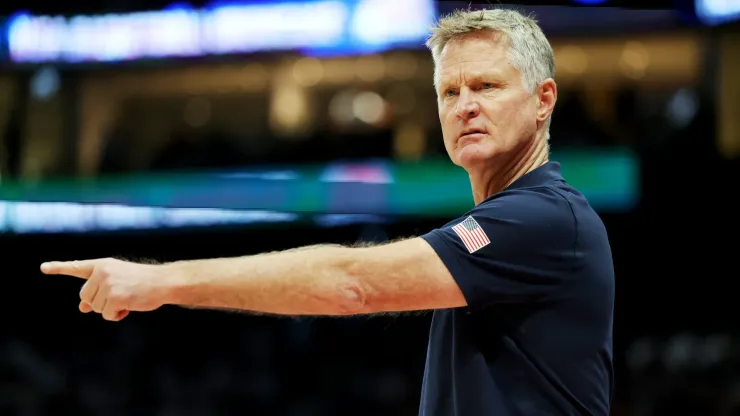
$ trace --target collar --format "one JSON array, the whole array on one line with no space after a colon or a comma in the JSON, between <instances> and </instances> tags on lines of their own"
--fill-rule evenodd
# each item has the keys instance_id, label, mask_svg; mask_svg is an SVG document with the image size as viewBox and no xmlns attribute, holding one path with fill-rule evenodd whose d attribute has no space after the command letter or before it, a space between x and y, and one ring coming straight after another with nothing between
<instances>
[{"instance_id":1,"label":"collar","mask_svg":"<svg viewBox=\"0 0 740 416\"><path fill-rule=\"evenodd\" d=\"M555 181L564 181L563 176L562 178L560 162L549 161L548 162L522 176L509 185L505 190L511 190L544 185L544 184Z\"/></svg>"}]
</instances>

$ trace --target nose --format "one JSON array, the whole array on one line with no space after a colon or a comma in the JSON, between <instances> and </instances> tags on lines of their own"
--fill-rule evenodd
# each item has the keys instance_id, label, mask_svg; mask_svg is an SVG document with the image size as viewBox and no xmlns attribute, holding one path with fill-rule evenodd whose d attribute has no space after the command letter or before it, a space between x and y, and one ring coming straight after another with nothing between
<instances>
[{"instance_id":1,"label":"nose","mask_svg":"<svg viewBox=\"0 0 740 416\"><path fill-rule=\"evenodd\" d=\"M471 95L469 91L464 90L460 92L459 98L457 103L456 114L460 119L466 120L474 118L478 116L480 112L480 107L478 103Z\"/></svg>"}]
</instances>

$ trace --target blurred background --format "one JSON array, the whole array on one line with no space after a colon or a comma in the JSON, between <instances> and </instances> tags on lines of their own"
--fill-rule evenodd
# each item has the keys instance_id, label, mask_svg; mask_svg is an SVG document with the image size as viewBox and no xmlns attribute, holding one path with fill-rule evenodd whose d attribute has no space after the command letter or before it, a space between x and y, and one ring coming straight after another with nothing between
<instances>
[{"instance_id":1,"label":"blurred background","mask_svg":"<svg viewBox=\"0 0 740 416\"><path fill-rule=\"evenodd\" d=\"M163 0L70 0L58 3L8 0L0 5L0 236L3 281L0 320L0 415L296 415L416 415L431 314L333 319L273 318L171 307L112 323L77 312L80 283L72 278L40 276L39 262L112 256L163 261L258 253L310 244L379 241L424 233L466 212L474 204L465 172L452 166L444 152L436 109L431 56L422 45L435 18L457 8L486 7L486 2L436 2L432 0L274 0L172 4ZM738 211L732 200L737 188L740 147L740 0L672 0L645 2L621 0L563 0L499 4L535 14L555 49L560 96L551 127L552 160L561 161L564 177L586 195L608 226L617 277L615 337L616 388L613 415L740 415L740 344L733 305L736 301Z\"/></svg>"}]
</instances>

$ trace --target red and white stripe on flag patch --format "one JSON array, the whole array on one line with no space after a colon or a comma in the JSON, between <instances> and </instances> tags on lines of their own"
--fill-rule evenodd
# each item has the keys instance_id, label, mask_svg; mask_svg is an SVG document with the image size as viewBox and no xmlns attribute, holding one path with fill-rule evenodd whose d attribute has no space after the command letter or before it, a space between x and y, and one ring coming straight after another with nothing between
<instances>
[{"instance_id":1,"label":"red and white stripe on flag patch","mask_svg":"<svg viewBox=\"0 0 740 416\"><path fill-rule=\"evenodd\" d=\"M460 237L469 253L472 253L490 244L490 240L476 220L471 215L458 224L452 227L452 230Z\"/></svg>"}]
</instances>

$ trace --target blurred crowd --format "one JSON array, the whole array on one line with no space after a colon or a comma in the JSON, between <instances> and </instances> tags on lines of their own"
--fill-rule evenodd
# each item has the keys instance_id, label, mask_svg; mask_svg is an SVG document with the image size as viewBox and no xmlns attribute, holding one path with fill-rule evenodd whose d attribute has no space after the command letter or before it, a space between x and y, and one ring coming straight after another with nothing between
<instances>
[{"instance_id":1,"label":"blurred crowd","mask_svg":"<svg viewBox=\"0 0 740 416\"><path fill-rule=\"evenodd\" d=\"M304 319L261 317L217 311L162 310L118 324L102 323L96 315L63 320L58 333L36 333L2 343L0 350L0 414L11 416L65 415L143 415L186 416L247 414L252 415L318 416L341 415L415 415L424 360L428 315L389 317L326 319ZM640 416L698 415L705 416L734 416L740 414L740 391L736 382L738 340L729 334L718 333L704 336L688 334L632 341L624 358L631 371L621 374L618 382L621 392L615 397L614 414Z\"/></svg>"},{"instance_id":2,"label":"blurred crowd","mask_svg":"<svg viewBox=\"0 0 740 416\"><path fill-rule=\"evenodd\" d=\"M157 415L178 416L247 414L252 415L412 415L416 410L425 346L424 317L324 320L252 317L225 312L168 310L137 317L117 325L105 325L94 315L61 323L77 328L33 335L35 342L17 339L2 343L0 350L0 414L11 416L56 415Z\"/></svg>"}]
</instances>

